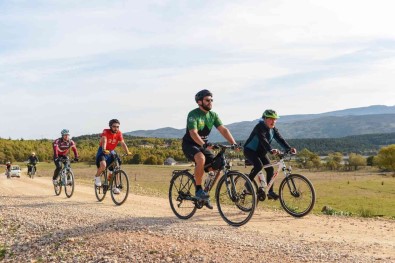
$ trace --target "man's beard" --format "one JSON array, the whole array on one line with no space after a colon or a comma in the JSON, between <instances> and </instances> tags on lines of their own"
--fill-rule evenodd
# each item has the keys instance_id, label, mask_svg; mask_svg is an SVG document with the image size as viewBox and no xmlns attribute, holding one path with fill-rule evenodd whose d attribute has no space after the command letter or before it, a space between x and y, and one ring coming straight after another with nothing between
<instances>
[{"instance_id":1,"label":"man's beard","mask_svg":"<svg viewBox=\"0 0 395 263\"><path fill-rule=\"evenodd\" d=\"M212 107L210 107L207 105L202 104L202 108L207 111L210 111Z\"/></svg>"}]
</instances>

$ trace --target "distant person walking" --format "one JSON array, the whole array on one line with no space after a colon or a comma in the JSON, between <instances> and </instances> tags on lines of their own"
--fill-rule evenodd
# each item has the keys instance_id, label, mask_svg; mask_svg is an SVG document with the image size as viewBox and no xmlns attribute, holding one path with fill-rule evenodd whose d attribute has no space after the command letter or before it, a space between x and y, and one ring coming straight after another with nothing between
<instances>
[{"instance_id":1,"label":"distant person walking","mask_svg":"<svg viewBox=\"0 0 395 263\"><path fill-rule=\"evenodd\" d=\"M273 149L270 144L275 139L281 147L286 151L290 151L295 154L297 149L290 147L280 134L278 130L275 126L276 122L279 117L275 110L268 109L263 112L262 118L254 128L244 145L244 154L248 161L252 162L253 167L248 177L253 181L258 172L262 170L263 166L270 163L270 160L267 155L269 153L275 155L279 153L279 149ZM265 168L267 176L267 182L270 182L274 173L274 168L272 167ZM268 193L268 199L272 199L277 200L279 196L273 191L273 184Z\"/></svg>"}]
</instances>

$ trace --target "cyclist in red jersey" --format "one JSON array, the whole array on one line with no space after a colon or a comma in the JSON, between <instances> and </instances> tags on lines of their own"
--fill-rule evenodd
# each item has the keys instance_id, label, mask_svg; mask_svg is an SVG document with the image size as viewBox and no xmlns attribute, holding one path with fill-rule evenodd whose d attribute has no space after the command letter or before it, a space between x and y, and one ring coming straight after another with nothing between
<instances>
[{"instance_id":1,"label":"cyclist in red jersey","mask_svg":"<svg viewBox=\"0 0 395 263\"><path fill-rule=\"evenodd\" d=\"M56 168L54 171L53 180L53 184L57 185L57 178L62 167L61 157L66 157L68 153L70 148L73 150L74 156L74 161L78 161L78 154L75 142L74 141L70 139L70 134L69 130L65 129L64 128L61 132L62 137L57 139L53 142L54 160L54 161Z\"/></svg>"},{"instance_id":2,"label":"cyclist in red jersey","mask_svg":"<svg viewBox=\"0 0 395 263\"><path fill-rule=\"evenodd\" d=\"M100 175L113 160L113 158L110 154L111 151L114 151L120 141L122 147L127 154L131 156L131 152L128 149L127 145L124 141L122 133L119 129L120 123L118 119L113 119L109 121L109 125L110 129L104 129L101 135L100 144L97 152L96 157L97 172L95 176L95 186L101 186ZM118 189L114 188L114 193L117 193Z\"/></svg>"}]
</instances>

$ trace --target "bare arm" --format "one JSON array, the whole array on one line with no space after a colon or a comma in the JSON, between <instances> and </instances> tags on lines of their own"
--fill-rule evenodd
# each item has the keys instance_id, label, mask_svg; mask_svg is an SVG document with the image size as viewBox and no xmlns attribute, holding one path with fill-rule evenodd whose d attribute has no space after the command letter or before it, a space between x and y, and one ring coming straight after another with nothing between
<instances>
[{"instance_id":1,"label":"bare arm","mask_svg":"<svg viewBox=\"0 0 395 263\"><path fill-rule=\"evenodd\" d=\"M225 126L221 125L222 126L217 127L218 130L225 139L231 144L236 144L236 143L233 137L230 132Z\"/></svg>"},{"instance_id":2,"label":"bare arm","mask_svg":"<svg viewBox=\"0 0 395 263\"><path fill-rule=\"evenodd\" d=\"M121 141L120 142L122 147L127 154L129 154L130 153L126 144L123 140Z\"/></svg>"},{"instance_id":3,"label":"bare arm","mask_svg":"<svg viewBox=\"0 0 395 263\"><path fill-rule=\"evenodd\" d=\"M192 129L188 131L190 132L189 133L192 138L195 142L196 143L200 145L201 146L203 146L205 143L201 138L198 133L197 129Z\"/></svg>"},{"instance_id":4,"label":"bare arm","mask_svg":"<svg viewBox=\"0 0 395 263\"><path fill-rule=\"evenodd\" d=\"M105 149L106 151L107 138L104 136L101 137L101 142L103 152Z\"/></svg>"}]
</instances>

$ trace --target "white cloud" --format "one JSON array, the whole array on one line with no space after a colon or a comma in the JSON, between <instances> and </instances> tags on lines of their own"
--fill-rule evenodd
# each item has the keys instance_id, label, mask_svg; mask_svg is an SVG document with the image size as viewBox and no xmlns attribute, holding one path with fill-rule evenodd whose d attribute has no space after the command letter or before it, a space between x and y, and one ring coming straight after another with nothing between
<instances>
[{"instance_id":1,"label":"white cloud","mask_svg":"<svg viewBox=\"0 0 395 263\"><path fill-rule=\"evenodd\" d=\"M395 19L392 13L393 5L391 1L289 1L202 1L196 2L174 1L126 1L120 2L98 1L94 3L77 1L58 2L41 1L33 5L28 2L2 3L0 14L0 63L0 99L6 109L5 122L15 121L29 125L29 130L16 127L0 127L0 137L27 138L56 137L59 130L67 126L76 135L100 132L107 124L108 119L115 117L121 119L123 131L158 128L168 126L180 128L184 126L186 113L194 107L193 95L200 89L207 88L214 92L214 110L218 112L225 123L258 118L264 108L276 108L281 114L314 113L374 104L394 105L392 88L394 66L395 34L391 28ZM14 103L8 98L17 98L19 107L13 107ZM49 123L44 130L41 123ZM29 117L33 111L35 118Z\"/></svg>"}]
</instances>

